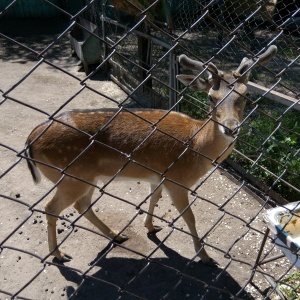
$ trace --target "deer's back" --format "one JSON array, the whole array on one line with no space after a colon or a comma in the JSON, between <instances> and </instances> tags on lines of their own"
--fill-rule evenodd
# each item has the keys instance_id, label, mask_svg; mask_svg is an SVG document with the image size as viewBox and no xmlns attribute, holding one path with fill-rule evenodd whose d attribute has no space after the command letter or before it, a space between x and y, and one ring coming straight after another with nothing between
<instances>
[{"instance_id":1,"label":"deer's back","mask_svg":"<svg viewBox=\"0 0 300 300\"><path fill-rule=\"evenodd\" d=\"M105 176L111 176L126 163L129 163L122 173L123 176L134 177L134 173L138 175L137 177L150 176L151 169L162 173L166 172L169 166L175 161L174 166L167 172L172 177L178 167L183 168L188 164L195 165L195 161L199 156L194 151L187 149L187 142L193 135L196 129L201 126L202 122L194 120L182 114L174 112L168 113L162 110L138 110L117 112L117 110L102 110L83 111L77 110L63 113L52 122L49 121L38 126L28 137L27 145L36 139L31 148L31 154L34 159L62 169L67 167L69 172L83 175L86 170L98 172Z\"/></svg>"}]
</instances>

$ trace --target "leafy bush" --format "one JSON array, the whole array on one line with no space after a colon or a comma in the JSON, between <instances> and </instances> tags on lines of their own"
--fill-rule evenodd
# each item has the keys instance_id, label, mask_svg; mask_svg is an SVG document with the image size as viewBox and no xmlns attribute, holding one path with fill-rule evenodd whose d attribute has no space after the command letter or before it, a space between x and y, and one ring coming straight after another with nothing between
<instances>
[{"instance_id":1,"label":"leafy bush","mask_svg":"<svg viewBox=\"0 0 300 300\"><path fill-rule=\"evenodd\" d=\"M299 200L299 192L295 189L299 189L300 176L300 140L299 136L300 128L300 112L295 110L286 111L286 107L277 104L264 98L260 103L258 108L251 114L243 126L243 130L247 134L242 134L239 139L238 150L251 160L247 159L238 155L234 155L234 159L253 175L261 180L284 197L289 201L294 201Z\"/></svg>"}]
</instances>

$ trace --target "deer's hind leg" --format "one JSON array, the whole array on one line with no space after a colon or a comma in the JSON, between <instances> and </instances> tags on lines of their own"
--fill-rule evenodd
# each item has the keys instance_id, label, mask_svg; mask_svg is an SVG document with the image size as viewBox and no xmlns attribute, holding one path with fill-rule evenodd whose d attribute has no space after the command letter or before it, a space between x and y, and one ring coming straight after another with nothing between
<instances>
[{"instance_id":1,"label":"deer's hind leg","mask_svg":"<svg viewBox=\"0 0 300 300\"><path fill-rule=\"evenodd\" d=\"M74 206L77 211L85 217L95 226L106 236L112 239L114 239L118 242L121 243L128 239L127 235L120 234L116 231L111 229L100 220L96 215L90 206L92 197L94 191L94 187L90 186L90 189L87 194L82 197L75 202Z\"/></svg>"},{"instance_id":2,"label":"deer's hind leg","mask_svg":"<svg viewBox=\"0 0 300 300\"><path fill-rule=\"evenodd\" d=\"M73 204L77 199L81 197L89 191L89 185L78 181L74 182L74 180L70 178L66 177L63 181L58 184L56 192L54 196L45 206L45 211L47 220L48 240L49 251L59 260L65 262L70 261L72 257L60 251L57 245L57 241L56 224L58 217L62 212L65 209Z\"/></svg>"}]
</instances>

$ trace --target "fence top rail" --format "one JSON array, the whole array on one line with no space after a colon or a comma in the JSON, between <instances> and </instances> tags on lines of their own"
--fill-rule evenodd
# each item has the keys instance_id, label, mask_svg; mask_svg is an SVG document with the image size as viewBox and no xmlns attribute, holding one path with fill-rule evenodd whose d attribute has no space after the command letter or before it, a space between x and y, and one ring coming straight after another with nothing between
<instances>
[{"instance_id":1,"label":"fence top rail","mask_svg":"<svg viewBox=\"0 0 300 300\"><path fill-rule=\"evenodd\" d=\"M253 82L248 81L250 82L247 83L248 89L249 91L255 93L262 95L266 98L270 99L282 104L293 108L297 110L300 110L300 97L299 99L291 97L282 93L278 92L262 86Z\"/></svg>"}]
</instances>

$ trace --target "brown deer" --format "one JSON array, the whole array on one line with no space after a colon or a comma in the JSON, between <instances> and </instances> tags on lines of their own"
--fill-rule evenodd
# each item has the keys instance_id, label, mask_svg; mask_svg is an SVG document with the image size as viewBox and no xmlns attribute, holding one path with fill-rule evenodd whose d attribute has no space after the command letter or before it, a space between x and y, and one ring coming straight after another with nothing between
<instances>
[{"instance_id":1,"label":"brown deer","mask_svg":"<svg viewBox=\"0 0 300 300\"><path fill-rule=\"evenodd\" d=\"M153 225L153 210L161 195L163 188L167 190L175 206L185 221L192 236L196 253L204 263L210 263L211 259L206 252L197 234L194 215L189 205L188 194L194 184L212 167L214 162L220 163L230 154L234 146L241 122L245 104L246 85L250 70L255 62L264 64L274 57L277 51L276 46L270 46L265 52L254 59L244 58L235 72L221 72L212 62L205 66L200 62L191 59L184 55L179 56L179 63L186 68L202 72L207 71L210 75L207 80L190 75L177 75L178 79L193 90L202 90L207 92L210 100L211 117L205 121L196 120L178 112L158 110L118 109L74 110L65 112L54 119L41 124L32 131L27 140L25 155L35 183L40 181L39 169L48 179L57 185L56 194L46 205L45 209L48 225L48 240L50 253L62 261L69 261L72 257L61 252L57 246L56 225L57 218L63 210L72 205L103 233L107 237L117 242L124 242L127 237L108 227L96 216L90 206L92 195L98 180L105 182L114 178L120 180L136 180L150 182L151 194L149 207L144 223L150 234L162 229Z\"/></svg>"}]
</instances>

